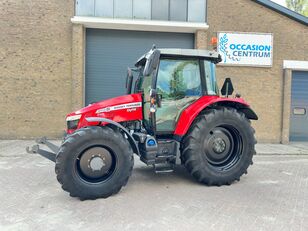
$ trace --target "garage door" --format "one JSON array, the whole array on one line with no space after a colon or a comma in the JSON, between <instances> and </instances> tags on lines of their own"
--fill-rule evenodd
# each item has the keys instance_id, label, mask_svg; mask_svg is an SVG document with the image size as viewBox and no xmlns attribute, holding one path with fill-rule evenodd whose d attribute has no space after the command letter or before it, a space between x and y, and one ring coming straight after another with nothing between
<instances>
[{"instance_id":1,"label":"garage door","mask_svg":"<svg viewBox=\"0 0 308 231\"><path fill-rule=\"evenodd\" d=\"M127 67L133 67L138 58L150 49L154 43L159 48L194 48L194 34L172 33L151 32L131 31L105 30L97 29L87 29L86 34L86 63L85 86L85 96L86 104L125 94L125 83Z\"/></svg>"},{"instance_id":2,"label":"garage door","mask_svg":"<svg viewBox=\"0 0 308 231\"><path fill-rule=\"evenodd\" d=\"M308 72L294 71L292 75L292 85L291 106L290 141L308 141Z\"/></svg>"}]
</instances>

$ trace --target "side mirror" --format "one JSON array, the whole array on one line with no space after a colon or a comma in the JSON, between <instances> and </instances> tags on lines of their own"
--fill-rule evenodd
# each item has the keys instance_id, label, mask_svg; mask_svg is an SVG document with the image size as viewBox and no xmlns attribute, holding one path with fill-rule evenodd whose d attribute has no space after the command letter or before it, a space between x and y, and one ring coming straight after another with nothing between
<instances>
[{"instance_id":1,"label":"side mirror","mask_svg":"<svg viewBox=\"0 0 308 231\"><path fill-rule=\"evenodd\" d=\"M232 94L234 90L232 82L230 78L226 78L222 88L221 90L221 94L227 97L230 95L232 95Z\"/></svg>"},{"instance_id":2,"label":"side mirror","mask_svg":"<svg viewBox=\"0 0 308 231\"><path fill-rule=\"evenodd\" d=\"M149 75L158 67L160 55L160 51L156 49L150 51L149 57L147 59L143 73L144 76L148 76Z\"/></svg>"},{"instance_id":3,"label":"side mirror","mask_svg":"<svg viewBox=\"0 0 308 231\"><path fill-rule=\"evenodd\" d=\"M127 74L126 83L126 87L127 91L126 92L127 94L131 94L132 83L133 81L133 76L131 68L128 67Z\"/></svg>"},{"instance_id":4,"label":"side mirror","mask_svg":"<svg viewBox=\"0 0 308 231\"><path fill-rule=\"evenodd\" d=\"M150 111L151 113L155 113L156 111L156 106L157 100L156 102L157 98L157 93L155 89L151 89L150 92Z\"/></svg>"}]
</instances>

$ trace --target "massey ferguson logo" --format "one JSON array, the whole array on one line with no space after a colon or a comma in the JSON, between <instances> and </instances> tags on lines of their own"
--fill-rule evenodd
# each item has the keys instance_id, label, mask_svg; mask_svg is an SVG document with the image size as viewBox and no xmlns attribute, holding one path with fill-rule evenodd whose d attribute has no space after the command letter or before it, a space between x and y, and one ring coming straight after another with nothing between
<instances>
[{"instance_id":1,"label":"massey ferguson logo","mask_svg":"<svg viewBox=\"0 0 308 231\"><path fill-rule=\"evenodd\" d=\"M142 103L140 102L136 103L123 104L110 107L103 108L96 111L97 114L105 112L107 112L119 110L127 109L128 112L136 111L138 109L136 108L142 107Z\"/></svg>"}]
</instances>

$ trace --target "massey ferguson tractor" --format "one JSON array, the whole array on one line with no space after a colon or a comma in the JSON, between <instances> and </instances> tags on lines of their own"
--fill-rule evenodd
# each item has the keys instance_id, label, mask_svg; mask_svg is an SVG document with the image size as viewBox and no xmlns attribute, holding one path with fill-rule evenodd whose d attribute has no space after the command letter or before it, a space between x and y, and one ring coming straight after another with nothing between
<instances>
[{"instance_id":1,"label":"massey ferguson tractor","mask_svg":"<svg viewBox=\"0 0 308 231\"><path fill-rule=\"evenodd\" d=\"M256 141L250 120L258 120L257 116L247 103L238 94L231 98L233 87L230 79L226 79L221 91L221 97L217 86L215 72L215 65L221 61L220 55L213 51L185 49L157 49L153 47L150 51L141 57L136 63L134 68L128 70L126 81L127 95L93 103L77 111L68 114L66 118L67 126L66 134L59 148L44 138L36 142L47 145L53 152L42 149L37 144L26 150L30 153L37 153L55 162L55 171L59 182L64 190L69 192L70 196L85 199L106 198L119 192L122 187L126 185L133 169L135 153L147 165L154 166L155 172L171 172L175 164L184 165L187 170L198 182L211 186L230 185L233 181L238 181L252 163Z\"/></svg>"}]
</instances>

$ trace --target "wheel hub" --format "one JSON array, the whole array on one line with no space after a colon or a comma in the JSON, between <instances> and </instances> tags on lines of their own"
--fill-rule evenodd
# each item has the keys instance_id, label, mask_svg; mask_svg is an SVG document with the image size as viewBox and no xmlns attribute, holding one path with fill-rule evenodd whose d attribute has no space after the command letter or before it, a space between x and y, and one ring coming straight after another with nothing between
<instances>
[{"instance_id":1,"label":"wheel hub","mask_svg":"<svg viewBox=\"0 0 308 231\"><path fill-rule=\"evenodd\" d=\"M90 160L90 164L89 165L93 172L94 171L100 171L102 168L103 166L104 168L105 164L102 158L100 157L95 157Z\"/></svg>"},{"instance_id":2,"label":"wheel hub","mask_svg":"<svg viewBox=\"0 0 308 231\"><path fill-rule=\"evenodd\" d=\"M233 150L233 140L231 135L228 131L228 130L222 127L217 127L210 131L206 138L204 142L204 152L209 162L215 165L219 165L223 163L228 160L229 156L232 154Z\"/></svg>"},{"instance_id":3,"label":"wheel hub","mask_svg":"<svg viewBox=\"0 0 308 231\"><path fill-rule=\"evenodd\" d=\"M224 140L223 139L219 137L220 138L216 138L213 143L213 148L214 152L217 152L215 153L220 154L224 152L226 148L226 144Z\"/></svg>"},{"instance_id":4,"label":"wheel hub","mask_svg":"<svg viewBox=\"0 0 308 231\"><path fill-rule=\"evenodd\" d=\"M101 178L108 174L112 167L113 163L113 161L111 153L106 149L102 147L92 147L84 152L81 156L79 161L79 165L81 173L86 177L92 179L96 179Z\"/></svg>"}]
</instances>

